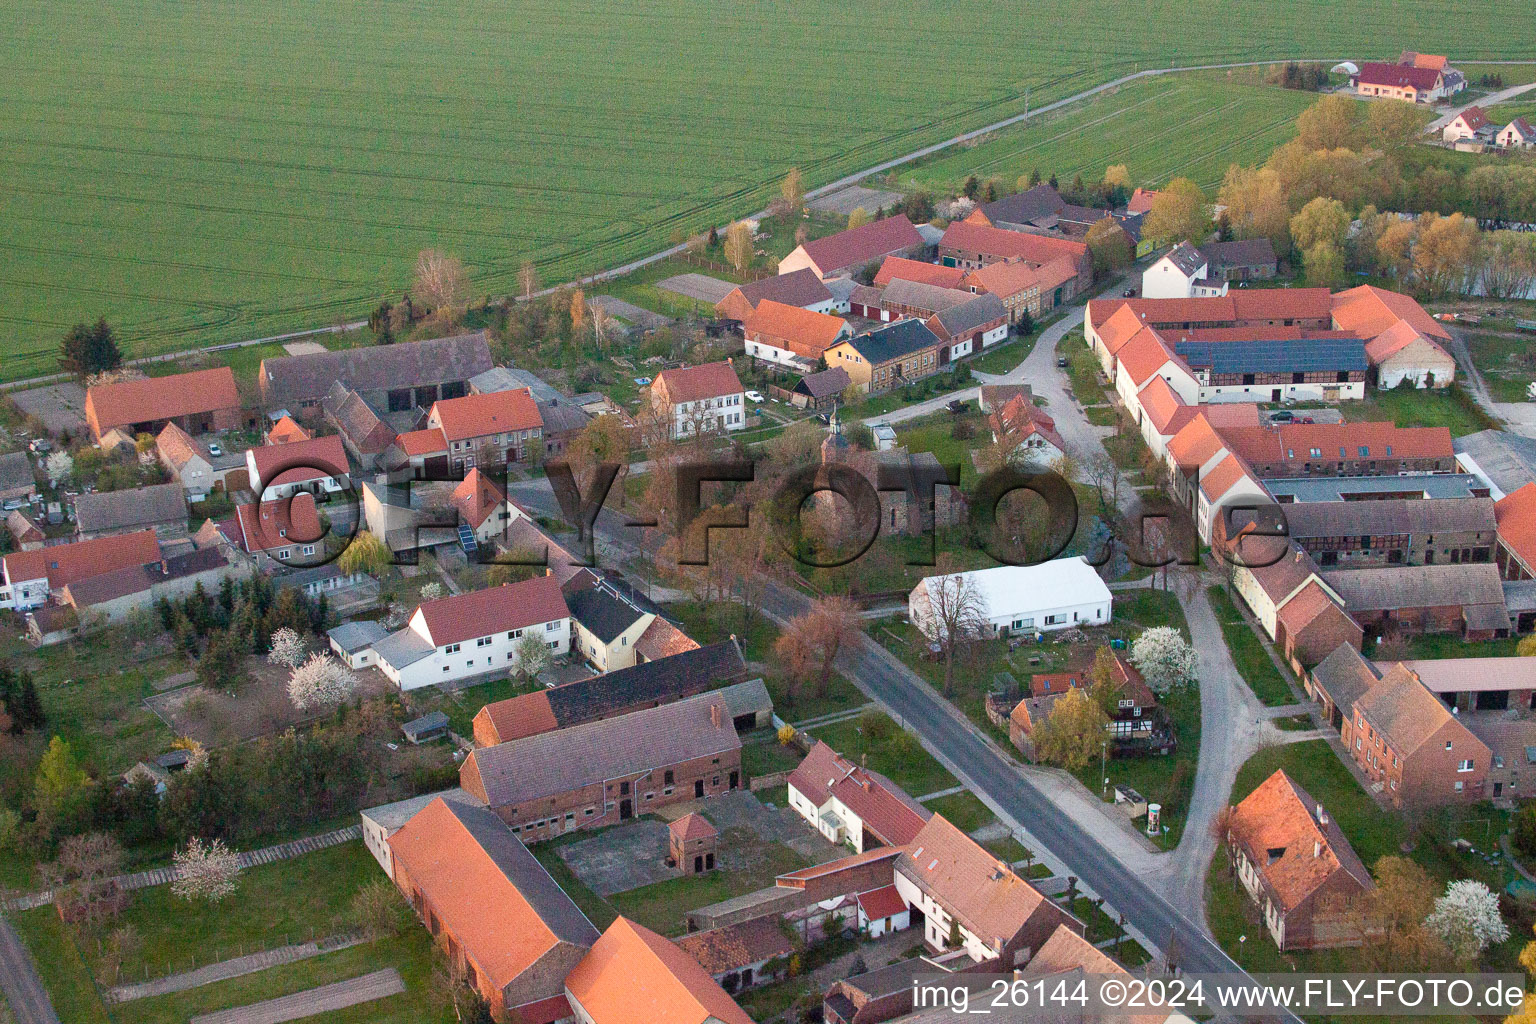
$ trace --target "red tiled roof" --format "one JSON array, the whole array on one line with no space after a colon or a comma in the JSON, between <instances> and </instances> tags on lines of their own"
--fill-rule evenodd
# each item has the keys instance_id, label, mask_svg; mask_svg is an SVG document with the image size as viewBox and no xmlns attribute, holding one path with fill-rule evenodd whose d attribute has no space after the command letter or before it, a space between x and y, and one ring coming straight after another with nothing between
<instances>
[{"instance_id":1,"label":"red tiled roof","mask_svg":"<svg viewBox=\"0 0 1536 1024\"><path fill-rule=\"evenodd\" d=\"M1330 817L1325 825L1314 815L1320 805L1282 770L1278 770L1234 807L1229 828L1233 841L1239 845L1258 872L1268 893L1288 913L1342 870L1360 890L1375 888L1373 881L1337 825Z\"/></svg>"},{"instance_id":2,"label":"red tiled roof","mask_svg":"<svg viewBox=\"0 0 1536 1024\"><path fill-rule=\"evenodd\" d=\"M1131 340L1145 328L1133 309L1127 306L1120 306L1110 313L1096 329L1101 345L1112 355L1116 355ZM1094 313L1107 308L1100 304ZM1096 305L1091 302L1089 307Z\"/></svg>"},{"instance_id":3,"label":"red tiled roof","mask_svg":"<svg viewBox=\"0 0 1536 1024\"><path fill-rule=\"evenodd\" d=\"M1448 342L1451 338L1449 332L1414 300L1409 296L1370 285L1363 285L1335 294L1332 298L1331 316L1336 327L1368 341L1390 328L1399 321L1405 321L1419 333L1433 339Z\"/></svg>"},{"instance_id":4,"label":"red tiled roof","mask_svg":"<svg viewBox=\"0 0 1536 1024\"><path fill-rule=\"evenodd\" d=\"M192 437L174 423L168 423L157 437L157 448L163 458L179 471L194 457L206 457L202 449Z\"/></svg>"},{"instance_id":5,"label":"red tiled roof","mask_svg":"<svg viewBox=\"0 0 1536 1024\"><path fill-rule=\"evenodd\" d=\"M1173 432L1169 429L1180 410L1195 408L1186 406L1163 377L1155 376L1140 390L1138 397L1143 412L1160 434L1166 436Z\"/></svg>"},{"instance_id":6,"label":"red tiled roof","mask_svg":"<svg viewBox=\"0 0 1536 1024\"><path fill-rule=\"evenodd\" d=\"M25 580L48 579L50 589L60 589L69 584L125 568L159 561L162 556L153 530L137 532L45 547L30 551L4 555L3 564L7 577L13 584Z\"/></svg>"},{"instance_id":7,"label":"red tiled roof","mask_svg":"<svg viewBox=\"0 0 1536 1024\"><path fill-rule=\"evenodd\" d=\"M1012 260L1022 260L1038 265L1048 264L1063 256L1079 261L1088 250L1084 243L1056 237L1007 230L964 221L955 221L948 226L939 244L944 248L949 248Z\"/></svg>"},{"instance_id":8,"label":"red tiled roof","mask_svg":"<svg viewBox=\"0 0 1536 1024\"><path fill-rule=\"evenodd\" d=\"M93 413L101 431L148 421L174 418L222 409L237 408L241 405L232 371L228 366L166 376L126 381L88 388L86 399L87 418Z\"/></svg>"},{"instance_id":9,"label":"red tiled roof","mask_svg":"<svg viewBox=\"0 0 1536 1024\"><path fill-rule=\"evenodd\" d=\"M1438 55L1418 53L1414 51L1402 51L1398 64L1409 65L1420 68L1428 68L1442 72L1448 66L1448 58L1444 55Z\"/></svg>"},{"instance_id":10,"label":"red tiled roof","mask_svg":"<svg viewBox=\"0 0 1536 1024\"><path fill-rule=\"evenodd\" d=\"M741 327L746 340L759 340L778 347L786 348L808 359L816 359L843 334L851 333L847 322L839 317L765 299L759 303Z\"/></svg>"},{"instance_id":11,"label":"red tiled roof","mask_svg":"<svg viewBox=\"0 0 1536 1024\"><path fill-rule=\"evenodd\" d=\"M930 815L898 787L883 776L854 765L824 742L819 741L790 776L788 783L819 807L834 796L861 819L865 827L889 846L902 845L921 829Z\"/></svg>"},{"instance_id":12,"label":"red tiled roof","mask_svg":"<svg viewBox=\"0 0 1536 1024\"><path fill-rule=\"evenodd\" d=\"M1187 470L1202 466L1226 446L1202 414L1190 420L1188 424L1173 437L1168 445L1168 453L1175 465Z\"/></svg>"},{"instance_id":13,"label":"red tiled roof","mask_svg":"<svg viewBox=\"0 0 1536 1024\"><path fill-rule=\"evenodd\" d=\"M1356 80L1361 84L1399 88L1410 87L1420 91L1433 90L1440 78L1440 71L1433 68L1377 62L1365 62L1360 65Z\"/></svg>"},{"instance_id":14,"label":"red tiled roof","mask_svg":"<svg viewBox=\"0 0 1536 1024\"><path fill-rule=\"evenodd\" d=\"M289 416L285 415L278 420L267 433L266 442L270 445L284 444L299 441L309 440L314 437L314 433L301 426Z\"/></svg>"},{"instance_id":15,"label":"red tiled roof","mask_svg":"<svg viewBox=\"0 0 1536 1024\"><path fill-rule=\"evenodd\" d=\"M1279 608L1277 615L1280 622L1286 627L1287 633L1293 636L1297 635L1318 616L1334 605L1334 601L1320 583L1315 579L1310 581L1299 591Z\"/></svg>"},{"instance_id":16,"label":"red tiled roof","mask_svg":"<svg viewBox=\"0 0 1536 1024\"><path fill-rule=\"evenodd\" d=\"M298 440L287 443L266 445L250 449L249 456L264 489L275 484L292 483L329 477L343 477L349 473L349 462L339 435L329 435L305 440Z\"/></svg>"},{"instance_id":17,"label":"red tiled roof","mask_svg":"<svg viewBox=\"0 0 1536 1024\"><path fill-rule=\"evenodd\" d=\"M1499 541L1509 549L1531 570L1536 570L1536 483L1527 483L1495 503L1495 514Z\"/></svg>"},{"instance_id":18,"label":"red tiled roof","mask_svg":"<svg viewBox=\"0 0 1536 1024\"><path fill-rule=\"evenodd\" d=\"M962 286L997 295L1004 299L1033 288L1040 288L1042 267L1038 269L1023 261L1013 262L996 262L965 274Z\"/></svg>"},{"instance_id":19,"label":"red tiled roof","mask_svg":"<svg viewBox=\"0 0 1536 1024\"><path fill-rule=\"evenodd\" d=\"M505 585L446 597L422 603L416 610L423 618L433 644L441 646L570 617L557 579L552 576L542 576Z\"/></svg>"},{"instance_id":20,"label":"red tiled roof","mask_svg":"<svg viewBox=\"0 0 1536 1024\"><path fill-rule=\"evenodd\" d=\"M759 917L740 923L703 931L692 932L676 940L676 944L712 975L735 970L792 953L796 948L775 917Z\"/></svg>"},{"instance_id":21,"label":"red tiled roof","mask_svg":"<svg viewBox=\"0 0 1536 1024\"><path fill-rule=\"evenodd\" d=\"M476 733L480 733L482 720L489 728L498 744L552 731L559 728L546 689L485 704L475 717Z\"/></svg>"},{"instance_id":22,"label":"red tiled roof","mask_svg":"<svg viewBox=\"0 0 1536 1024\"><path fill-rule=\"evenodd\" d=\"M430 420L439 424L443 435L448 441L459 441L503 433L542 428L543 419L533 398L525 388L505 391L471 395L435 402Z\"/></svg>"},{"instance_id":23,"label":"red tiled roof","mask_svg":"<svg viewBox=\"0 0 1536 1024\"><path fill-rule=\"evenodd\" d=\"M1356 422L1331 424L1291 424L1269 427L1223 427L1220 435L1230 448L1252 463L1356 460L1360 459L1453 458L1450 430L1445 427L1399 427L1387 422ZM1311 455L1312 448L1318 448L1320 455ZM1359 453L1363 447L1368 454Z\"/></svg>"},{"instance_id":24,"label":"red tiled roof","mask_svg":"<svg viewBox=\"0 0 1536 1024\"><path fill-rule=\"evenodd\" d=\"M456 486L451 495L451 501L460 514L461 519L474 529L478 529L490 515L507 502L506 494L495 481L476 467L469 470L462 481Z\"/></svg>"},{"instance_id":25,"label":"red tiled roof","mask_svg":"<svg viewBox=\"0 0 1536 1024\"><path fill-rule=\"evenodd\" d=\"M324 535L313 496L304 491L285 499L239 505L236 510L242 550L250 553L284 548L294 544L317 542Z\"/></svg>"},{"instance_id":26,"label":"red tiled roof","mask_svg":"<svg viewBox=\"0 0 1536 1024\"><path fill-rule=\"evenodd\" d=\"M1065 452L1066 444L1056 429L1054 420L1029 397L1017 394L991 415L991 426L1000 436L1007 437L1015 443L1023 441L1032 435L1038 433L1059 450Z\"/></svg>"},{"instance_id":27,"label":"red tiled roof","mask_svg":"<svg viewBox=\"0 0 1536 1024\"><path fill-rule=\"evenodd\" d=\"M744 390L730 361L718 361L700 365L664 370L656 377L656 384L662 386L669 401L674 405L740 393Z\"/></svg>"},{"instance_id":28,"label":"red tiled roof","mask_svg":"<svg viewBox=\"0 0 1536 1024\"><path fill-rule=\"evenodd\" d=\"M859 906L865 918L874 921L899 915L908 909L896 886L892 884L857 895Z\"/></svg>"},{"instance_id":29,"label":"red tiled roof","mask_svg":"<svg viewBox=\"0 0 1536 1024\"><path fill-rule=\"evenodd\" d=\"M1164 344L1159 334L1151 329L1143 329L1129 342L1122 347L1117 357L1120 365L1136 385L1141 385L1175 357Z\"/></svg>"},{"instance_id":30,"label":"red tiled roof","mask_svg":"<svg viewBox=\"0 0 1536 1024\"><path fill-rule=\"evenodd\" d=\"M711 838L718 835L717 829L699 813L691 812L670 823L668 827L671 835L679 840L686 841Z\"/></svg>"},{"instance_id":31,"label":"red tiled roof","mask_svg":"<svg viewBox=\"0 0 1536 1024\"><path fill-rule=\"evenodd\" d=\"M898 856L902 851L901 847L879 846L860 853L850 855L831 861L779 875L776 879L776 885L791 888L803 888L805 882L832 874L858 867L868 863Z\"/></svg>"},{"instance_id":32,"label":"red tiled roof","mask_svg":"<svg viewBox=\"0 0 1536 1024\"><path fill-rule=\"evenodd\" d=\"M1245 478L1252 479L1241 459L1235 453L1229 455L1200 480L1201 489L1209 502L1214 503L1220 500L1224 495Z\"/></svg>"},{"instance_id":33,"label":"red tiled roof","mask_svg":"<svg viewBox=\"0 0 1536 1024\"><path fill-rule=\"evenodd\" d=\"M1462 111L1452 123L1460 122L1468 129L1474 131L1490 123L1485 113L1481 107L1474 105Z\"/></svg>"},{"instance_id":34,"label":"red tiled roof","mask_svg":"<svg viewBox=\"0 0 1536 1024\"><path fill-rule=\"evenodd\" d=\"M919 282L947 289L957 289L967 275L964 269L956 267L947 267L922 261L895 256L890 256L885 259L873 280L874 287L882 288L892 280L899 279Z\"/></svg>"},{"instance_id":35,"label":"red tiled roof","mask_svg":"<svg viewBox=\"0 0 1536 1024\"><path fill-rule=\"evenodd\" d=\"M1200 324L1238 323L1255 320L1316 319L1328 320L1334 308L1327 288L1256 288L1235 290L1224 296L1177 298L1128 298L1095 300L1089 304L1097 324L1099 316L1106 319L1123 307L1130 307L1143 324L1154 326L1169 326L1187 323Z\"/></svg>"},{"instance_id":36,"label":"red tiled roof","mask_svg":"<svg viewBox=\"0 0 1536 1024\"><path fill-rule=\"evenodd\" d=\"M447 442L442 431L436 428L420 429L398 434L393 442L405 456L427 456L447 452Z\"/></svg>"},{"instance_id":37,"label":"red tiled roof","mask_svg":"<svg viewBox=\"0 0 1536 1024\"><path fill-rule=\"evenodd\" d=\"M621 916L617 918L565 981L568 993L595 1024L703 1024L713 1018L727 1024L753 1024L752 1020L691 956L667 939Z\"/></svg>"},{"instance_id":38,"label":"red tiled roof","mask_svg":"<svg viewBox=\"0 0 1536 1024\"><path fill-rule=\"evenodd\" d=\"M1126 209L1128 214L1148 213L1153 203L1160 193L1154 190L1136 188L1127 203Z\"/></svg>"},{"instance_id":39,"label":"red tiled roof","mask_svg":"<svg viewBox=\"0 0 1536 1024\"><path fill-rule=\"evenodd\" d=\"M394 858L405 868L412 882L426 897L440 921L496 988L503 989L563 941L519 886L446 802L438 797L387 839ZM507 835L506 841L522 846L514 836ZM478 808L471 808L480 815L490 814Z\"/></svg>"},{"instance_id":40,"label":"red tiled roof","mask_svg":"<svg viewBox=\"0 0 1536 1024\"><path fill-rule=\"evenodd\" d=\"M681 630L658 615L647 627L636 641L634 647L636 656L649 661L654 661L699 648L699 644Z\"/></svg>"},{"instance_id":41,"label":"red tiled roof","mask_svg":"<svg viewBox=\"0 0 1536 1024\"><path fill-rule=\"evenodd\" d=\"M922 237L905 215L896 215L805 243L801 248L823 274L858 266L891 254L914 248L923 245Z\"/></svg>"}]
</instances>

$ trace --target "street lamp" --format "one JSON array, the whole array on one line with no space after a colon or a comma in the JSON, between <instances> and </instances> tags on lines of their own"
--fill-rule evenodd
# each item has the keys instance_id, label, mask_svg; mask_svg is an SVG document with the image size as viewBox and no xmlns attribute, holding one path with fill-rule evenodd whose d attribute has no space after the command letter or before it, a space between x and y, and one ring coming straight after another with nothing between
<instances>
[{"instance_id":1,"label":"street lamp","mask_svg":"<svg viewBox=\"0 0 1536 1024\"><path fill-rule=\"evenodd\" d=\"M1107 797L1107 787L1108 783L1107 772L1107 739L1101 741L1101 775L1102 781L1101 796Z\"/></svg>"}]
</instances>

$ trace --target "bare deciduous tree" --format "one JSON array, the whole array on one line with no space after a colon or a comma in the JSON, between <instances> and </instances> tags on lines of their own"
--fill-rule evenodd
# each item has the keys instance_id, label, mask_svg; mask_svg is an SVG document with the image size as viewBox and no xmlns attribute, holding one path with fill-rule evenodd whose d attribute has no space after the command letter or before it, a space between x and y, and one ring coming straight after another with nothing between
<instances>
[{"instance_id":1,"label":"bare deciduous tree","mask_svg":"<svg viewBox=\"0 0 1536 1024\"><path fill-rule=\"evenodd\" d=\"M925 582L926 612L918 620L919 628L929 643L938 649L944 661L943 693L947 696L953 692L953 677L956 658L966 647L982 638L987 624L988 609L985 597L971 576L962 573L951 572L926 578Z\"/></svg>"},{"instance_id":2,"label":"bare deciduous tree","mask_svg":"<svg viewBox=\"0 0 1536 1024\"><path fill-rule=\"evenodd\" d=\"M856 606L845 597L834 596L817 600L809 611L791 620L775 645L775 652L787 670L803 679L815 676L818 694L823 696L828 692L835 659L843 647L854 642L863 631L864 621Z\"/></svg>"},{"instance_id":3,"label":"bare deciduous tree","mask_svg":"<svg viewBox=\"0 0 1536 1024\"><path fill-rule=\"evenodd\" d=\"M520 290L525 300L531 299L533 292L537 290L539 283L538 273L534 263L530 260L524 260L520 267L518 277Z\"/></svg>"},{"instance_id":4,"label":"bare deciduous tree","mask_svg":"<svg viewBox=\"0 0 1536 1024\"><path fill-rule=\"evenodd\" d=\"M417 261L413 291L414 296L436 311L450 311L461 301L466 285L466 277L464 267L458 259L433 249L421 251Z\"/></svg>"},{"instance_id":5,"label":"bare deciduous tree","mask_svg":"<svg viewBox=\"0 0 1536 1024\"><path fill-rule=\"evenodd\" d=\"M750 226L742 221L736 221L727 229L724 245L724 254L738 274L743 274L751 267L754 256L754 245Z\"/></svg>"}]
</instances>

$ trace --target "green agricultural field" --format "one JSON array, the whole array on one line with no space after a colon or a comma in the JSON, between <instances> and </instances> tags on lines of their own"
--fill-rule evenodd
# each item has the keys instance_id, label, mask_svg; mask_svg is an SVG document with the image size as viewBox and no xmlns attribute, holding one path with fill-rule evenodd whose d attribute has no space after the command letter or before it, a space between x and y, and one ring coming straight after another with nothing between
<instances>
[{"instance_id":1,"label":"green agricultural field","mask_svg":"<svg viewBox=\"0 0 1536 1024\"><path fill-rule=\"evenodd\" d=\"M474 296L511 291L522 259L536 259L546 281L567 280L656 250L673 236L758 209L789 166L801 166L812 186L1020 111L1026 98L1036 106L1140 67L1315 55L1323 49L1358 58L1426 44L1467 59L1532 56L1530 39L1486 27L1520 22L1525 1L1350 0L1333 5L1263 0L1143 9L1120 0L1043 0L1026 11L981 0L936 4L889 0L854 6L819 0L792 5L656 0L646 4L374 0L214 0L193 5L162 0L17 0L0 8L0 190L7 214L0 223L0 324L5 325L0 378L50 371L59 333L78 318L109 315L136 354L252 337L354 319L407 284L417 252L432 245L465 259ZM1227 137L1232 124L1213 117L1211 132ZM1117 134L1135 146L1136 121Z\"/></svg>"},{"instance_id":2,"label":"green agricultural field","mask_svg":"<svg viewBox=\"0 0 1536 1024\"><path fill-rule=\"evenodd\" d=\"M1002 131L977 145L953 149L901 175L903 185L953 191L973 174L983 179L996 176L1009 184L1036 169L1046 178L1054 172L1064 186L1080 173L1088 183L1099 179L1108 165L1125 164L1134 183L1158 186L1174 176L1187 176L1208 187L1218 184L1230 163L1261 163L1275 147L1293 137L1296 116L1317 98L1316 94L1262 85L1233 83L1216 74L1199 73L1141 80Z\"/></svg>"}]
</instances>

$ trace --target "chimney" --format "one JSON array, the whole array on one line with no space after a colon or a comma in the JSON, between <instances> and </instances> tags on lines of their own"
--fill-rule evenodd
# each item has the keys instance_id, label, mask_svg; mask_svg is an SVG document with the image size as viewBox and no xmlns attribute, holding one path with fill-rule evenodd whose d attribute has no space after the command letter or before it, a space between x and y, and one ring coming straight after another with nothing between
<instances>
[{"instance_id":1,"label":"chimney","mask_svg":"<svg viewBox=\"0 0 1536 1024\"><path fill-rule=\"evenodd\" d=\"M712 703L710 713L712 726L717 729L721 727L721 711L719 703Z\"/></svg>"},{"instance_id":2,"label":"chimney","mask_svg":"<svg viewBox=\"0 0 1536 1024\"><path fill-rule=\"evenodd\" d=\"M1325 826L1329 823L1328 815L1322 804L1318 803L1316 806L1316 815L1318 823Z\"/></svg>"}]
</instances>

